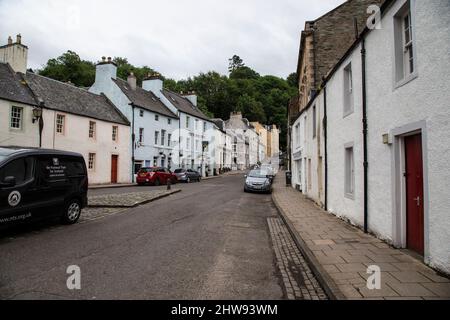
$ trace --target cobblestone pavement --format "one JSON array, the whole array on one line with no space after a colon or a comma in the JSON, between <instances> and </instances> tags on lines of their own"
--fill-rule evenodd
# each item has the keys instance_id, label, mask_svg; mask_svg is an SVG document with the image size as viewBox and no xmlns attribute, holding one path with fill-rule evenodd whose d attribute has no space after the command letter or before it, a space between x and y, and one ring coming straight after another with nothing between
<instances>
[{"instance_id":1,"label":"cobblestone pavement","mask_svg":"<svg viewBox=\"0 0 450 320\"><path fill-rule=\"evenodd\" d=\"M267 218L268 223L275 253L278 267L281 273L286 291L287 298L290 300L327 300L328 298L313 274L307 263L297 247L286 226L280 218Z\"/></svg>"},{"instance_id":2,"label":"cobblestone pavement","mask_svg":"<svg viewBox=\"0 0 450 320\"><path fill-rule=\"evenodd\" d=\"M326 212L293 188L285 186L282 179L284 172L280 172L274 183L273 200L285 218L290 224L300 243L304 244L303 250L310 252L316 262L315 266L321 274L328 287L338 299L450 299L450 279L439 274L414 257L401 250L396 249L381 240L354 227L333 215ZM369 266L378 266L381 270L381 289L371 290L367 288L367 280L370 275L366 273Z\"/></svg>"},{"instance_id":3,"label":"cobblestone pavement","mask_svg":"<svg viewBox=\"0 0 450 320\"><path fill-rule=\"evenodd\" d=\"M85 222L91 221L103 218L109 216L121 213L127 210L125 209L127 208L85 208L83 210L79 221L80 223Z\"/></svg>"},{"instance_id":4,"label":"cobblestone pavement","mask_svg":"<svg viewBox=\"0 0 450 320\"><path fill-rule=\"evenodd\" d=\"M143 192L139 192L116 194L110 194L95 196L90 196L88 206L92 208L96 207L105 208L129 208L137 206L137 205L147 203L165 196L167 196L181 191L178 189L169 190L154 190Z\"/></svg>"}]
</instances>

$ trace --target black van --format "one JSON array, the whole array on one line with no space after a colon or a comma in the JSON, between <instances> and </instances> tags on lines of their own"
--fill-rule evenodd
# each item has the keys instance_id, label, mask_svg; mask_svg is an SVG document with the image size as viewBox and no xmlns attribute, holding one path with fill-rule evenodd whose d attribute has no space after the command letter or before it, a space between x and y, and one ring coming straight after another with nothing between
<instances>
[{"instance_id":1,"label":"black van","mask_svg":"<svg viewBox=\"0 0 450 320\"><path fill-rule=\"evenodd\" d=\"M85 161L81 154L52 150L36 149L0 148L0 228L4 225L55 216L60 216L64 224L73 224L77 222L80 216L82 208L87 206L88 179Z\"/></svg>"}]
</instances>

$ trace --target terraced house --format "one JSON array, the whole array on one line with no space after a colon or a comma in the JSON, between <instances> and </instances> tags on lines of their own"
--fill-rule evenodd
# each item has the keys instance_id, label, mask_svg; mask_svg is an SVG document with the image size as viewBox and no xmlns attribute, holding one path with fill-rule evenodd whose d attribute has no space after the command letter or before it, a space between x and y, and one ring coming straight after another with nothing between
<instances>
[{"instance_id":1,"label":"terraced house","mask_svg":"<svg viewBox=\"0 0 450 320\"><path fill-rule=\"evenodd\" d=\"M128 121L109 99L102 95L97 95L80 88L44 77L26 71L28 48L20 42L22 37L18 36L15 44L10 37L7 45L0 47L0 146L37 147L78 152L84 156L89 175L89 184L126 183L130 181L130 159L126 156L130 151L128 140L130 133L130 126Z\"/></svg>"},{"instance_id":2,"label":"terraced house","mask_svg":"<svg viewBox=\"0 0 450 320\"><path fill-rule=\"evenodd\" d=\"M444 169L450 160L449 149L448 125L450 92L448 88L450 77L446 70L450 56L450 7L448 1L387 0L380 7L380 19L369 22L339 59L326 73L317 90L292 120L291 148L292 168L294 175L293 185L330 212L375 235L396 247L406 249L423 262L445 273L450 274L450 219L448 215L450 204L447 194L450 187L450 174ZM327 35L326 42L332 41L333 33Z\"/></svg>"}]
</instances>

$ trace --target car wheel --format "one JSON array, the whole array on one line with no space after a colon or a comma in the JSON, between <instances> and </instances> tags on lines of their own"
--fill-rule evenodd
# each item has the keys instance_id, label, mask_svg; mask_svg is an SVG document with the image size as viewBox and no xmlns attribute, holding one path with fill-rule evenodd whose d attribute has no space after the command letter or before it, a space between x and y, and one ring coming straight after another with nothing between
<instances>
[{"instance_id":1,"label":"car wheel","mask_svg":"<svg viewBox=\"0 0 450 320\"><path fill-rule=\"evenodd\" d=\"M191 181L190 177L188 177L186 181L188 183L192 182Z\"/></svg>"},{"instance_id":2,"label":"car wheel","mask_svg":"<svg viewBox=\"0 0 450 320\"><path fill-rule=\"evenodd\" d=\"M155 186L160 186L160 182L159 179L156 179L154 183Z\"/></svg>"},{"instance_id":3,"label":"car wheel","mask_svg":"<svg viewBox=\"0 0 450 320\"><path fill-rule=\"evenodd\" d=\"M197 181L200 183L201 181L201 177L199 177Z\"/></svg>"},{"instance_id":4,"label":"car wheel","mask_svg":"<svg viewBox=\"0 0 450 320\"><path fill-rule=\"evenodd\" d=\"M69 225L71 224L75 224L79 219L81 215L81 206L80 201L76 199L72 199L72 200L68 202L64 209L64 212L62 218L62 222Z\"/></svg>"}]
</instances>

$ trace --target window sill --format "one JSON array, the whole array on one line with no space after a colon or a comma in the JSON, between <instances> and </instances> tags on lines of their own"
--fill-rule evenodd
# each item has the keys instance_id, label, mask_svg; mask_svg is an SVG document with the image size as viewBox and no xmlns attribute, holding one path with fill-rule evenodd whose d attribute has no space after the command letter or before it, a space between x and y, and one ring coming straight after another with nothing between
<instances>
[{"instance_id":1,"label":"window sill","mask_svg":"<svg viewBox=\"0 0 450 320\"><path fill-rule=\"evenodd\" d=\"M418 77L418 73L416 72L413 73L407 76L401 80L397 81L394 86L394 90L395 90L402 87L403 86L414 80Z\"/></svg>"}]
</instances>

